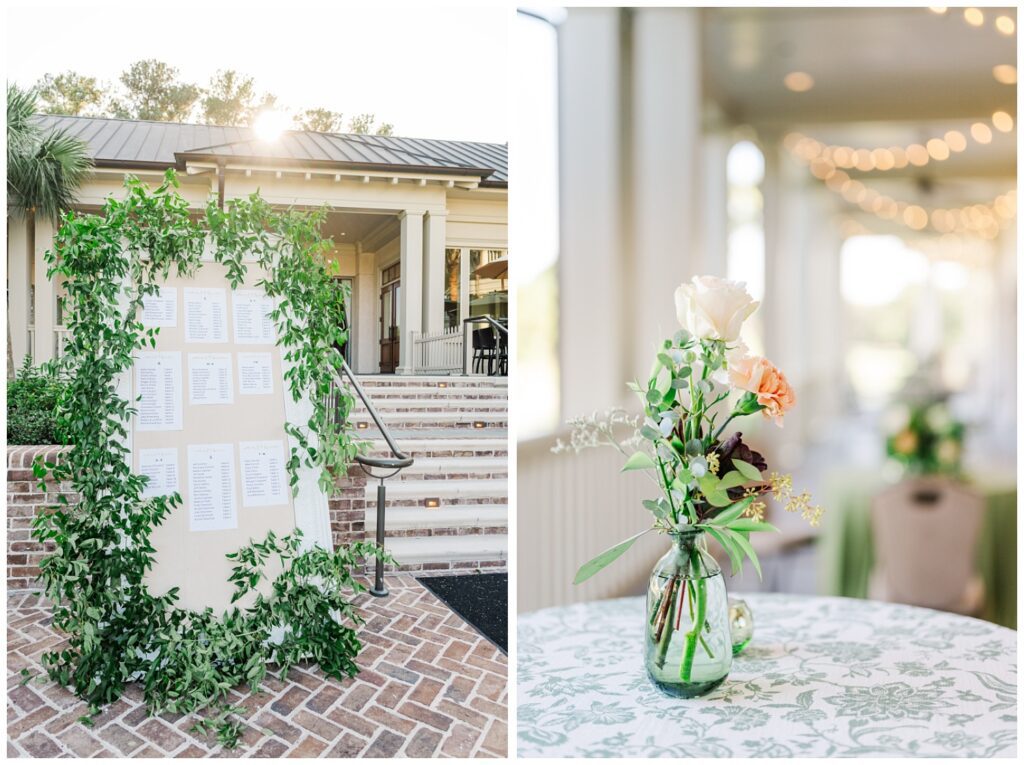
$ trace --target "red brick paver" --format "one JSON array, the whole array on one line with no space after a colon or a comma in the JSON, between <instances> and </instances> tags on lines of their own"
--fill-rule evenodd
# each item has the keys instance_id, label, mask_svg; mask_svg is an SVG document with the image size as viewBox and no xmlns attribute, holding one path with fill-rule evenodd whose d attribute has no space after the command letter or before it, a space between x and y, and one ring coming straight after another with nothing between
<instances>
[{"instance_id":1,"label":"red brick paver","mask_svg":"<svg viewBox=\"0 0 1024 765\"><path fill-rule=\"evenodd\" d=\"M363 594L357 600L366 623L359 632L365 647L358 660L361 675L343 682L325 679L313 665L294 669L285 682L270 676L255 695L245 690L236 702L247 709L247 728L237 749L229 753L209 737L190 732L194 716L147 716L138 688L130 685L124 697L95 717L94 728L78 723L88 706L61 687L41 678L40 656L60 644L60 635L50 626L51 612L45 601L34 594L19 593L8 595L8 755L21 757L90 756L177 757L239 756L276 757L504 757L507 753L507 658L409 575L388 576L389 597L380 599ZM28 685L20 684L22 667L37 675Z\"/></svg>"}]
</instances>

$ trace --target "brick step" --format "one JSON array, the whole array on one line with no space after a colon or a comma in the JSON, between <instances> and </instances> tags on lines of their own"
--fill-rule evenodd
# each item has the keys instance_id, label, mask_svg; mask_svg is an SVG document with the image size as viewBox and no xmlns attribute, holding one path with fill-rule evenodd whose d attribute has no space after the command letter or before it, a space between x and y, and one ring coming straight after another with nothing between
<instances>
[{"instance_id":1,"label":"brick step","mask_svg":"<svg viewBox=\"0 0 1024 765\"><path fill-rule=\"evenodd\" d=\"M494 499L502 502L507 499L508 489L508 480L503 478L498 479L464 480L419 480L391 481L386 484L388 505L405 505L424 506L425 498L436 498L441 506L449 506L455 504L479 504L481 500ZM365 488L365 500L376 503L377 482L368 482Z\"/></svg>"},{"instance_id":2,"label":"brick step","mask_svg":"<svg viewBox=\"0 0 1024 765\"><path fill-rule=\"evenodd\" d=\"M478 388L487 387L497 389L508 389L508 379L503 377L448 375L421 376L397 375L357 375L357 379L366 390L372 387L441 387L445 389L462 388Z\"/></svg>"},{"instance_id":3,"label":"brick step","mask_svg":"<svg viewBox=\"0 0 1024 765\"><path fill-rule=\"evenodd\" d=\"M416 460L413 465L402 470L392 481L419 481L495 479L507 480L507 455L498 457L473 457L425 458Z\"/></svg>"},{"instance_id":4,"label":"brick step","mask_svg":"<svg viewBox=\"0 0 1024 765\"><path fill-rule=\"evenodd\" d=\"M501 457L507 462L508 447L507 438L483 438L471 437L459 438L451 437L423 439L393 432L393 436L401 449L418 461L433 458L475 458L492 456ZM390 451L383 440L372 440L368 454L382 457L390 455ZM466 434L473 437L479 432L488 433L490 429Z\"/></svg>"},{"instance_id":5,"label":"brick step","mask_svg":"<svg viewBox=\"0 0 1024 765\"><path fill-rule=\"evenodd\" d=\"M449 412L453 411L480 412L492 411L502 413L507 412L507 400L503 398L487 399L469 399L457 398L445 399L424 397L420 398L370 398L375 409L387 420L390 414L419 411L436 411ZM367 409L358 399L353 409L353 414L365 413Z\"/></svg>"},{"instance_id":6,"label":"brick step","mask_svg":"<svg viewBox=\"0 0 1024 765\"><path fill-rule=\"evenodd\" d=\"M507 400L508 392L506 388L471 387L466 388L409 386L370 386L363 385L364 390L375 403L379 399L409 398L446 400L451 399L459 400L463 399L472 400Z\"/></svg>"},{"instance_id":7,"label":"brick step","mask_svg":"<svg viewBox=\"0 0 1024 765\"><path fill-rule=\"evenodd\" d=\"M452 506L441 508L405 507L387 508L385 515L385 537L398 536L401 532L416 531L424 531L432 533L419 535L458 535L458 531L470 528L501 528L507 530L508 518L508 507L504 504L485 505ZM377 517L376 506L366 509L365 530L371 538L375 533Z\"/></svg>"},{"instance_id":8,"label":"brick step","mask_svg":"<svg viewBox=\"0 0 1024 765\"><path fill-rule=\"evenodd\" d=\"M475 568L504 568L508 563L508 537L502 533L458 536L398 537L386 541L386 548L396 560L400 570L441 570Z\"/></svg>"},{"instance_id":9,"label":"brick step","mask_svg":"<svg viewBox=\"0 0 1024 765\"><path fill-rule=\"evenodd\" d=\"M391 415L382 415L382 419L389 430L412 430L426 428L452 428L482 430L489 427L507 429L508 417L507 412L459 412L444 411L440 412L413 412L391 413ZM349 420L357 429L360 423L368 423L364 428L368 430L376 427L368 413L364 412L353 412ZM484 428L475 428L474 422L484 422Z\"/></svg>"}]
</instances>

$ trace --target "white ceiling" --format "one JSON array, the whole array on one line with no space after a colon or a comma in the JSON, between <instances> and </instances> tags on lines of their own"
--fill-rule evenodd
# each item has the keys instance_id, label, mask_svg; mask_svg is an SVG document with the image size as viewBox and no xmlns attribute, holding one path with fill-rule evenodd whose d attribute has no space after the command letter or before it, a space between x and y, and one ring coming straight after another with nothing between
<instances>
[{"instance_id":1,"label":"white ceiling","mask_svg":"<svg viewBox=\"0 0 1024 765\"><path fill-rule=\"evenodd\" d=\"M985 9L985 25L977 28L967 25L960 9L950 8L946 15L937 15L922 7L908 8L725 8L704 10L703 58L705 86L709 95L736 121L794 126L803 123L866 121L915 121L984 118L999 109L1015 114L1015 87L998 83L991 74L995 65L1016 63L1016 34L1007 36L996 31L992 22L998 14L1016 18L1015 9ZM790 71L804 71L814 76L815 86L806 93L792 93L783 86L783 78Z\"/></svg>"},{"instance_id":2,"label":"white ceiling","mask_svg":"<svg viewBox=\"0 0 1024 765\"><path fill-rule=\"evenodd\" d=\"M999 34L992 23L999 14L1016 19L1015 9L984 8L985 22L981 28L967 25L961 7L940 16L924 8L726 8L702 10L703 76L706 100L717 105L729 123L752 126L763 142L774 142L790 131L799 131L827 144L856 147L908 146L956 129L968 136L973 121L991 122L992 113L1001 110L1016 116L1016 86L998 83L991 71L998 64L1016 64L1016 35ZM1016 128L1008 134L994 131L992 143L984 145L968 138L967 149L941 161L884 172L850 173L878 192L927 206L954 206L988 201L1016 185ZM808 92L792 93L782 84L786 73L799 70L811 74L816 82ZM836 197L835 210L859 216L859 210Z\"/></svg>"}]
</instances>

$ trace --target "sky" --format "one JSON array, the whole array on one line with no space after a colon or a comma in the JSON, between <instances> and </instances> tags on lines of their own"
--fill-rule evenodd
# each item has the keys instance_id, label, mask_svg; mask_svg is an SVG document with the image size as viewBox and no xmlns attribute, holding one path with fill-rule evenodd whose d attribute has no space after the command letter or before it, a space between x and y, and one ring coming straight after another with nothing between
<instances>
[{"instance_id":1,"label":"sky","mask_svg":"<svg viewBox=\"0 0 1024 765\"><path fill-rule=\"evenodd\" d=\"M233 69L254 78L258 93L273 92L283 108L323 107L350 115L368 112L395 126L395 135L505 143L508 139L507 110L508 31L512 12L502 7L425 8L407 5L364 4L354 8L296 1L265 4L256 1L122 3L87 0L76 4L16 1L8 5L5 38L7 79L24 86L33 85L43 74L73 70L112 84L133 61L153 57L179 68L182 79L204 85L217 69Z\"/></svg>"}]
</instances>

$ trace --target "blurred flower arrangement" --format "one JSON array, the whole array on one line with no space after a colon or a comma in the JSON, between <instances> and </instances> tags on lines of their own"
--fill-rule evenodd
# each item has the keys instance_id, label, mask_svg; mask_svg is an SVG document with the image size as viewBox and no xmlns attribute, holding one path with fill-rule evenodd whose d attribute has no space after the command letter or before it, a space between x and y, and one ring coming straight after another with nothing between
<instances>
[{"instance_id":1,"label":"blurred flower arrangement","mask_svg":"<svg viewBox=\"0 0 1024 765\"><path fill-rule=\"evenodd\" d=\"M683 328L661 344L646 384L628 383L643 401L644 417L634 417L619 409L567 421L572 431L569 444L559 440L552 451L556 453L606 446L617 448L626 458L622 471L644 470L661 490L659 498L643 502L655 518L651 530L670 534L690 526L705 530L724 547L737 571L747 557L759 571L758 560L748 541L750 532L777 530L763 520L769 495L791 512L799 512L812 525L818 525L823 511L806 492L794 493L791 476L772 471L765 477L768 465L762 455L745 444L739 431L723 436L732 420L759 412L781 427L785 413L795 404L795 395L784 374L764 357L752 355L738 337L743 323L758 307L742 283L703 275L675 290L676 314ZM576 583L588 578L627 550L639 534L581 567ZM721 406L733 392L741 394L720 424Z\"/></svg>"},{"instance_id":2,"label":"blurred flower arrangement","mask_svg":"<svg viewBox=\"0 0 1024 765\"><path fill-rule=\"evenodd\" d=\"M795 395L784 374L765 358L750 354L739 338L741 326L758 306L741 283L704 275L680 286L675 293L676 312L682 328L661 344L646 382L628 384L643 402L643 417L632 417L622 410L571 420L570 443L557 442L555 453L601 446L616 447L626 459L622 471L644 471L659 489L659 497L642 502L654 518L653 526L601 553L578 570L574 583L585 581L626 552L640 536L651 531L698 539L699 554L707 554L703 531L716 540L729 556L735 574L748 558L760 576L760 565L749 539L751 532L778 530L764 520L768 495L792 512L799 512L811 525L818 525L823 509L812 504L810 494L794 492L791 476L769 471L765 458L744 443L741 431L725 434L732 420L760 412L781 427L785 413L795 405ZM704 579L696 578L679 592L690 592L690 613L703 614ZM698 618L688 634L682 677L688 681L688 667L701 626ZM663 612L656 627L660 637L667 631Z\"/></svg>"},{"instance_id":3,"label":"blurred flower arrangement","mask_svg":"<svg viewBox=\"0 0 1024 765\"><path fill-rule=\"evenodd\" d=\"M886 418L887 433L886 442L886 452L889 458L900 465L906 473L913 475L941 474L955 476L960 476L965 425L953 418L945 401L932 399L927 401L901 405L891 411Z\"/></svg>"}]
</instances>

